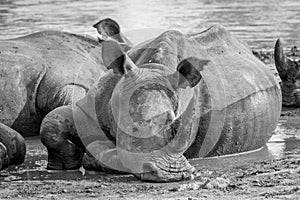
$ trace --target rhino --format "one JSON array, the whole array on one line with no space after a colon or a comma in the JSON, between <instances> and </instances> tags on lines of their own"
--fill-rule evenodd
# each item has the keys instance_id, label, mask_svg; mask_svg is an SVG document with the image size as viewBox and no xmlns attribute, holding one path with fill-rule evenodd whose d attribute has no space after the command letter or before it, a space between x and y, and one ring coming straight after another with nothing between
<instances>
[{"instance_id":1,"label":"rhino","mask_svg":"<svg viewBox=\"0 0 300 200\"><path fill-rule=\"evenodd\" d=\"M280 87L281 85L282 95L282 102L284 106L300 106L300 103L297 104L297 100L296 96L295 91L300 89L300 62L286 57L286 55L284 54L282 42L279 38L276 42L274 51L275 65L278 71L280 77L282 81Z\"/></svg>"},{"instance_id":2,"label":"rhino","mask_svg":"<svg viewBox=\"0 0 300 200\"><path fill-rule=\"evenodd\" d=\"M47 113L58 107L71 104L84 97L89 89L97 79L108 70L104 65L101 57L102 53L101 42L94 38L65 32L55 31L43 31L14 39L4 40L0 42L0 141L0 169L7 167L9 165L23 163L25 156L26 148L23 137L39 135L41 122ZM84 150L83 146L76 152L76 156L80 157ZM101 20L101 24L111 20L109 18ZM111 31L108 26L103 33ZM68 143L67 148L72 148L72 143Z\"/></svg>"},{"instance_id":3,"label":"rhino","mask_svg":"<svg viewBox=\"0 0 300 200\"><path fill-rule=\"evenodd\" d=\"M87 169L111 172L130 173L143 181L166 182L185 180L193 177L196 169L189 163L188 159L225 155L253 150L264 146L272 134L277 124L281 109L281 90L278 82L270 70L259 60L252 53L248 46L234 37L223 26L215 25L201 33L191 36L187 36L178 31L167 31L153 39L135 46L126 53L119 44L111 40L102 42L102 56L104 65L109 69L90 89L86 96L74 104L54 109L43 120L41 128L41 137L45 145L57 150L51 155L50 166L56 169L65 169L72 164L72 157L63 155L59 149L66 143L77 138L73 152L77 151L77 147L81 144L85 146L86 152L82 158L82 164Z\"/></svg>"}]
</instances>

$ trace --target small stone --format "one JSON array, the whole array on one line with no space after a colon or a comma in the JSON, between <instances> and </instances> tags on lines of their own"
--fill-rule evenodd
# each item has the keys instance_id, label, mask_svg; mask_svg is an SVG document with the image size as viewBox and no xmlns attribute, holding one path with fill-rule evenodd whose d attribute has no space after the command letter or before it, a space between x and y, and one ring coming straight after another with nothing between
<instances>
[{"instance_id":1,"label":"small stone","mask_svg":"<svg viewBox=\"0 0 300 200\"><path fill-rule=\"evenodd\" d=\"M216 185L215 186L220 189L223 189L229 186L230 182L230 181L224 178L218 177L216 179L216 183L215 181Z\"/></svg>"},{"instance_id":2,"label":"small stone","mask_svg":"<svg viewBox=\"0 0 300 200\"><path fill-rule=\"evenodd\" d=\"M191 183L186 184L182 184L173 188L170 188L169 191L174 191L172 192L180 191L195 190L197 190L203 188L203 186L207 183L205 182L196 181Z\"/></svg>"},{"instance_id":3,"label":"small stone","mask_svg":"<svg viewBox=\"0 0 300 200\"><path fill-rule=\"evenodd\" d=\"M180 187L172 187L174 188L170 188L169 191L173 192L177 192L179 188Z\"/></svg>"},{"instance_id":4,"label":"small stone","mask_svg":"<svg viewBox=\"0 0 300 200\"><path fill-rule=\"evenodd\" d=\"M224 189L228 187L230 183L229 180L225 179L226 178L217 177L217 178L208 182L204 186L205 189Z\"/></svg>"},{"instance_id":5,"label":"small stone","mask_svg":"<svg viewBox=\"0 0 300 200\"><path fill-rule=\"evenodd\" d=\"M213 183L212 185L209 181L204 187L205 189L209 189L209 190L214 188Z\"/></svg>"},{"instance_id":6,"label":"small stone","mask_svg":"<svg viewBox=\"0 0 300 200\"><path fill-rule=\"evenodd\" d=\"M79 170L82 174L82 176L84 176L86 172L85 168L82 166L79 168Z\"/></svg>"},{"instance_id":7,"label":"small stone","mask_svg":"<svg viewBox=\"0 0 300 200\"><path fill-rule=\"evenodd\" d=\"M85 190L86 193L90 193L94 191L90 188L89 188Z\"/></svg>"}]
</instances>

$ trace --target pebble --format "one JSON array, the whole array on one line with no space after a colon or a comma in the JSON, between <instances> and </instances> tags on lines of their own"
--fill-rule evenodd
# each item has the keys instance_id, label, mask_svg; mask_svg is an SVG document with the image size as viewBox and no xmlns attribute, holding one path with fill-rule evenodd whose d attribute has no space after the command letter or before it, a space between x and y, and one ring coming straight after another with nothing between
<instances>
[{"instance_id":1,"label":"pebble","mask_svg":"<svg viewBox=\"0 0 300 200\"><path fill-rule=\"evenodd\" d=\"M230 181L226 179L221 177L217 177L217 178L212 180L208 183L206 185L207 189L224 189L228 187L230 183Z\"/></svg>"},{"instance_id":2,"label":"pebble","mask_svg":"<svg viewBox=\"0 0 300 200\"><path fill-rule=\"evenodd\" d=\"M220 189L222 190L226 188L230 185L230 181L226 179L221 177L217 177L217 178L209 180L203 181L197 181L190 183L186 184L182 184L180 185L169 189L169 191L175 192L180 191L198 190L201 189Z\"/></svg>"},{"instance_id":3,"label":"pebble","mask_svg":"<svg viewBox=\"0 0 300 200\"><path fill-rule=\"evenodd\" d=\"M94 191L90 188L89 188L85 190L86 193L90 193Z\"/></svg>"}]
</instances>

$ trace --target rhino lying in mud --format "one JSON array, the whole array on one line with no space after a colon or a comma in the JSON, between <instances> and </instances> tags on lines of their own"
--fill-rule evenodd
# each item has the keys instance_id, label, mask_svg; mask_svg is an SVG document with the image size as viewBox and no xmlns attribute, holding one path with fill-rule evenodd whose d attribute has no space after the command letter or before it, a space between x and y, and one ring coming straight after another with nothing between
<instances>
[{"instance_id":1,"label":"rhino lying in mud","mask_svg":"<svg viewBox=\"0 0 300 200\"><path fill-rule=\"evenodd\" d=\"M84 97L87 91L94 82L107 70L103 64L101 49L101 44L95 39L85 37L65 32L51 31L45 31L36 33L23 37L7 40L0 41L0 170L6 167L10 164L18 164L23 163L26 149L23 137L29 136L38 135L40 130L40 125L44 116L53 109L61 106L70 104ZM105 25L112 20L108 18L98 22L98 25L106 28L101 34L110 34L112 27ZM81 148L74 156L81 157L85 148ZM72 149L72 143L67 143L66 148Z\"/></svg>"},{"instance_id":2,"label":"rhino lying in mud","mask_svg":"<svg viewBox=\"0 0 300 200\"><path fill-rule=\"evenodd\" d=\"M296 97L295 91L300 89L300 61L295 61L290 59L286 57L283 51L282 43L280 39L278 39L275 46L274 54L275 60L275 64L282 82L281 81L282 99L283 105L288 105L288 106L296 104ZM300 106L300 104L297 103L297 107L298 106Z\"/></svg>"},{"instance_id":3,"label":"rhino lying in mud","mask_svg":"<svg viewBox=\"0 0 300 200\"><path fill-rule=\"evenodd\" d=\"M32 34L27 36L9 40L4 40L0 42L0 114L0 132L1 136L0 141L8 149L4 150L0 150L0 154L4 155L7 150L9 159L5 163L10 159L10 164L17 164L23 162L25 153L25 145L22 136L26 137L40 134L39 133L41 121L46 114L55 108L78 100L84 96L89 88L106 69L102 63L100 42L91 39L69 33L54 31L45 31ZM0 158L0 163L5 166L4 161Z\"/></svg>"},{"instance_id":4,"label":"rhino lying in mud","mask_svg":"<svg viewBox=\"0 0 300 200\"><path fill-rule=\"evenodd\" d=\"M103 60L106 67L110 70L101 77L84 98L72 105L58 108L49 113L44 119L41 128L41 136L46 146L55 149L49 156L48 168L57 169L66 169L70 166L76 166L71 163L75 159L62 153L67 150L61 146L70 140L79 146L83 143L88 153L83 157L83 166L88 169L125 172L131 173L142 180L162 182L177 181L191 178L195 170L189 163L187 159L222 155L253 150L261 147L267 142L276 126L281 111L281 94L280 87L274 76L264 64L255 57L247 46L233 37L222 26L215 26L197 35L188 37L176 31L167 31L154 39L133 47L126 55L115 41L106 41L102 43ZM76 147L73 152L77 151Z\"/></svg>"}]
</instances>

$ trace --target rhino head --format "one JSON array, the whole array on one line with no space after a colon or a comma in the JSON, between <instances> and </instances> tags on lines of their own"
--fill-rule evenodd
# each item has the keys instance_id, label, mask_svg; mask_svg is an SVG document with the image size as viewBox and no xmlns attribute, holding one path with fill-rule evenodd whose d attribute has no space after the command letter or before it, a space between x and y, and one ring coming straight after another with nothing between
<instances>
[{"instance_id":1,"label":"rhino head","mask_svg":"<svg viewBox=\"0 0 300 200\"><path fill-rule=\"evenodd\" d=\"M105 41L103 44L103 60L108 69L112 69L115 74L121 78L115 86L109 102L110 114L112 118L112 129L110 134L116 139L116 144L118 155L124 167L141 179L149 181L176 181L190 178L195 170L183 155L192 143L196 135L195 116L195 105L197 105L197 93L193 90L202 79L201 72L203 68L209 61L205 60L200 60L194 57L190 57L182 60L177 66L176 72L170 72L167 67L161 64L153 63L144 64L138 67L132 61L122 50L118 43L111 41Z\"/></svg>"},{"instance_id":2,"label":"rhino head","mask_svg":"<svg viewBox=\"0 0 300 200\"><path fill-rule=\"evenodd\" d=\"M278 39L275 46L274 54L275 60L275 64L282 82L281 86L283 98L283 104L286 105L291 105L295 104L295 99L294 92L295 90L300 88L300 62L295 61L290 59L286 57L283 51L282 43L280 39Z\"/></svg>"}]
</instances>

